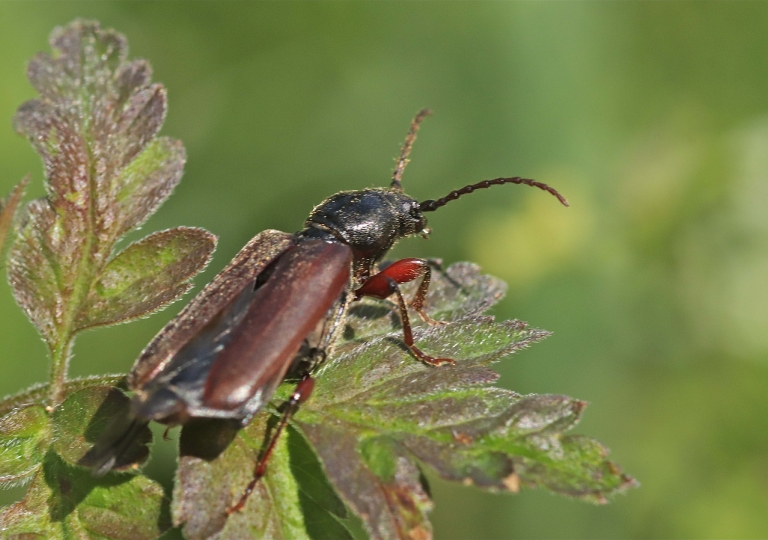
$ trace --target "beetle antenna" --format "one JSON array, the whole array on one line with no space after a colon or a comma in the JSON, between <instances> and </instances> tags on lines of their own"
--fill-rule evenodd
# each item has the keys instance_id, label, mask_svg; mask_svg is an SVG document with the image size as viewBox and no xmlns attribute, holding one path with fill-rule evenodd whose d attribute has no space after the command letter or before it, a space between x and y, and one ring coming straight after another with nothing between
<instances>
[{"instance_id":1,"label":"beetle antenna","mask_svg":"<svg viewBox=\"0 0 768 540\"><path fill-rule=\"evenodd\" d=\"M410 153L421 123L425 117L432 114L431 109L425 108L418 113L412 122L401 151L393 176L391 184L391 189L398 192L402 192L401 180L405 167L409 161L408 157Z\"/></svg>"},{"instance_id":2,"label":"beetle antenna","mask_svg":"<svg viewBox=\"0 0 768 540\"><path fill-rule=\"evenodd\" d=\"M556 197L565 207L569 206L567 200L556 190L546 184L529 179L516 177L510 178L500 178L478 182L478 183L469 185L457 190L452 191L447 195L437 200L426 200L418 204L422 212L426 212L433 211L453 200L457 199L463 195L471 193L477 189L489 188L494 185L501 185L509 183L516 184L522 184L538 188L546 191Z\"/></svg>"}]
</instances>

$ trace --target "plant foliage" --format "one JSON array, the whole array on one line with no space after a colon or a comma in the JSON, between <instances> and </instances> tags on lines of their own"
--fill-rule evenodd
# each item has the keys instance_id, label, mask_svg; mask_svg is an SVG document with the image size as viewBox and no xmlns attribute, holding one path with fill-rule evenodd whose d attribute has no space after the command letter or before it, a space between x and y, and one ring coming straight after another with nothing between
<instances>
[{"instance_id":1,"label":"plant foliage","mask_svg":"<svg viewBox=\"0 0 768 540\"><path fill-rule=\"evenodd\" d=\"M567 433L579 420L586 403L565 396L520 394L493 386L499 376L488 366L549 335L518 321L498 322L484 313L504 295L505 285L466 262L435 273L426 305L441 325L416 324L415 338L426 351L458 360L455 366L429 367L414 359L400 341L399 319L384 301L362 300L351 309L343 339L314 375L318 383L312 397L292 419L269 464L269 469L240 513L226 514L245 489L294 383L288 381L279 388L273 403L246 427L220 420L196 420L183 427L173 500L169 507L159 484L138 473L148 456L151 433L146 429L108 475L96 479L83 464L105 430L120 431L128 420L129 400L117 375L68 381L67 366L74 337L84 329L132 320L162 308L191 288L191 278L208 263L216 239L205 230L181 227L149 235L116 253L115 242L154 213L180 180L185 158L181 142L157 136L166 112L165 88L151 82L148 62L128 60L126 38L93 22L77 21L51 34L52 55L40 54L30 62L27 75L40 96L20 106L13 125L34 145L44 161L46 196L19 210L26 179L0 205L0 246L13 236L7 271L15 299L41 334L52 356L50 381L0 401L0 485L31 484L25 499L0 511L0 534L4 538L71 538L152 539L162 534L173 521L190 540L214 538L353 538L426 540L432 537L428 515L432 505L425 473L486 490L512 493L530 487L598 503L636 483L606 458L608 450L592 439Z\"/></svg>"},{"instance_id":2,"label":"plant foliage","mask_svg":"<svg viewBox=\"0 0 768 540\"><path fill-rule=\"evenodd\" d=\"M456 366L430 367L415 360L401 344L397 318L389 307L373 300L363 300L352 309L343 341L315 374L317 384L311 398L294 417L288 437L279 444L266 474L242 511L228 517L225 510L236 502L250 480L269 431L276 421L275 411L263 411L244 430L223 421L202 421L183 427L172 517L190 540L213 538L348 538L361 535L374 539L424 539L432 537L428 514L432 504L423 471L489 491L516 492L522 487L536 487L597 503L606 502L606 497L635 483L607 458L608 450L592 439L565 433L578 422L586 403L565 396L520 394L492 386L499 376L487 366L549 335L517 321L498 322L483 313L504 295L504 283L480 272L477 266L462 262L434 275L427 301L430 312L448 324L433 326L422 325L414 332L419 345L431 353L457 359ZM286 382L278 391L275 405L286 399L294 385Z\"/></svg>"},{"instance_id":3,"label":"plant foliage","mask_svg":"<svg viewBox=\"0 0 768 540\"><path fill-rule=\"evenodd\" d=\"M10 485L32 480L26 499L2 511L0 525L2 537L87 538L155 538L168 524L161 487L146 477L117 472L96 480L86 468L76 465L115 416L126 416L128 398L114 387L115 377L68 382L67 367L74 336L86 328L114 324L150 314L177 299L191 287L191 278L206 266L215 247L215 237L203 229L180 227L151 235L116 253L115 245L124 234L140 225L164 202L181 178L185 157L181 142L157 136L166 113L166 94L161 84L151 83L150 65L143 60L128 61L126 38L93 22L77 21L51 33L52 54L38 54L28 65L27 76L40 97L22 104L13 120L16 131L27 137L44 160L46 197L28 203L21 213L9 253L8 274L15 299L39 331L51 354L50 382L0 402L0 483ZM0 244L10 235L25 183L21 183L6 200L0 214ZM134 468L149 455L146 446L137 446L122 466ZM143 443L151 437L147 429Z\"/></svg>"}]
</instances>

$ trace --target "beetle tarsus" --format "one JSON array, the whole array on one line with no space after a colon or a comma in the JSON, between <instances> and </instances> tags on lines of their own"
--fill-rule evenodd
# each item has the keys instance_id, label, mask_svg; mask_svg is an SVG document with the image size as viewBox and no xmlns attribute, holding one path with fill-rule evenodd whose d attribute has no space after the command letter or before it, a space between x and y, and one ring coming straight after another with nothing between
<instances>
[{"instance_id":1,"label":"beetle tarsus","mask_svg":"<svg viewBox=\"0 0 768 540\"><path fill-rule=\"evenodd\" d=\"M426 354L414 345L408 345L408 348L415 356L428 365L437 367L445 364L450 365L455 365L455 360L448 358L437 358L430 356Z\"/></svg>"}]
</instances>

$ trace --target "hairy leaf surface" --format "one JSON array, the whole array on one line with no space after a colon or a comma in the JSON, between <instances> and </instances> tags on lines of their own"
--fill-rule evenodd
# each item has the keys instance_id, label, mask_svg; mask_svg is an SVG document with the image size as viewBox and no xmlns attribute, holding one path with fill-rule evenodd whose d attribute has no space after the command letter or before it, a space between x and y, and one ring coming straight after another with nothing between
<instances>
[{"instance_id":1,"label":"hairy leaf surface","mask_svg":"<svg viewBox=\"0 0 768 540\"><path fill-rule=\"evenodd\" d=\"M179 227L153 234L129 246L110 261L93 287L88 297L86 306L78 320L78 327L83 328L120 322L147 315L164 307L178 298L192 287L191 280L209 261L216 244L216 237L203 229L184 227Z\"/></svg>"},{"instance_id":2,"label":"hairy leaf surface","mask_svg":"<svg viewBox=\"0 0 768 540\"><path fill-rule=\"evenodd\" d=\"M40 96L21 105L13 122L17 131L27 137L44 160L47 198L32 202L10 256L9 275L15 298L53 350L78 329L122 321L150 313L178 297L189 287L188 279L204 267L214 247L211 237L192 239L187 231L176 231L177 241L195 244L178 250L176 261L164 259L153 280L148 275L134 276L133 283L113 284L130 291L120 298L97 283L106 269L120 265L120 256L112 257L114 243L126 232L145 221L169 195L182 176L185 154L181 142L155 137L165 119L166 95L163 86L152 82L150 65L143 60L127 61L127 42L121 34L100 28L96 22L78 21L54 31L50 38L53 55L40 53L29 63L27 75ZM135 272L151 272L146 264ZM144 245L151 245L158 237L150 237ZM126 255L136 255L137 246ZM189 255L199 247L200 251L194 256Z\"/></svg>"},{"instance_id":3,"label":"hairy leaf surface","mask_svg":"<svg viewBox=\"0 0 768 540\"><path fill-rule=\"evenodd\" d=\"M601 503L607 495L627 488L635 482L606 459L607 450L592 439L562 434L576 424L586 404L565 396L523 395L492 386L499 376L488 365L549 335L517 321L497 322L482 313L504 295L503 282L481 274L476 266L463 262L435 274L426 309L449 323L433 326L419 324L414 333L418 345L428 353L457 359L456 366L429 367L414 359L403 345L397 317L385 302L364 301L351 308L344 339L314 375L317 381L313 394L293 419L290 440L301 434L324 473L322 482L329 483L347 510L362 521L363 536L376 539L428 539L432 536L428 515L432 505L423 469L449 480L490 490L516 492L522 487L536 487ZM294 458L290 442L280 441L267 471L243 510L227 518L225 510L235 504L248 484L265 444L264 426L276 424L275 413L262 412L243 430L212 421L204 432L193 424L183 427L181 460L174 500L174 520L183 523L189 538L236 538L243 523L265 523L266 516L290 512L306 481L280 464ZM287 398L293 385L284 383L277 392L275 405ZM314 538L321 533L305 524L297 538ZM205 451L207 441L220 440L221 452ZM275 482L284 488L278 503L272 492ZM339 521L354 536L353 520Z\"/></svg>"},{"instance_id":4,"label":"hairy leaf surface","mask_svg":"<svg viewBox=\"0 0 768 540\"><path fill-rule=\"evenodd\" d=\"M19 207L26 188L29 181L29 174L16 186L15 186L9 195L3 199L0 199L0 257L4 258L5 254L5 244L16 220L17 211Z\"/></svg>"},{"instance_id":5,"label":"hairy leaf surface","mask_svg":"<svg viewBox=\"0 0 768 540\"><path fill-rule=\"evenodd\" d=\"M117 323L147 315L177 299L191 287L191 278L207 265L217 238L202 229L181 227L153 234L115 254L115 245L122 235L146 221L170 194L181 177L186 156L181 142L157 136L166 114L166 92L162 85L151 82L151 68L145 60L127 60L127 40L116 31L101 29L97 22L79 20L51 32L52 54L37 54L28 65L27 76L40 96L20 106L14 119L14 128L28 139L43 159L46 197L28 203L9 254L8 273L14 297L44 338L51 355L51 380L0 402L0 484L13 484L34 478L26 498L0 513L0 537L149 539L159 536L170 522L160 485L146 478L116 471L96 479L87 467L96 465L103 446L115 441L129 424L138 436L112 469L136 471L147 458L151 431L141 424L130 424L129 399L115 387L120 378L106 377L67 382L67 367L75 334L86 328ZM0 206L0 250L9 231L23 191L24 182Z\"/></svg>"},{"instance_id":6,"label":"hairy leaf surface","mask_svg":"<svg viewBox=\"0 0 768 540\"><path fill-rule=\"evenodd\" d=\"M52 540L85 539L149 540L159 537L168 527L168 516L163 504L163 491L159 485L145 477L125 474L111 474L103 478L94 478L88 470L69 466L51 451L46 456L43 466L36 474L24 500L3 509L0 513L0 536L10 539L43 538Z\"/></svg>"},{"instance_id":7,"label":"hairy leaf surface","mask_svg":"<svg viewBox=\"0 0 768 540\"><path fill-rule=\"evenodd\" d=\"M300 434L291 430L279 443L279 450L267 474L257 485L244 511L227 516L226 511L243 493L237 490L250 481L266 433L268 415L262 414L245 429L238 432L236 423L213 420L199 420L182 432L180 451L185 457L180 465L174 492L173 515L175 525L182 524L185 536L190 540L199 540L216 536L222 540L246 538L294 539L299 538L331 538L343 540L351 537L344 524L348 518L346 509L324 477L315 457Z\"/></svg>"},{"instance_id":8,"label":"hairy leaf surface","mask_svg":"<svg viewBox=\"0 0 768 540\"><path fill-rule=\"evenodd\" d=\"M50 421L45 408L39 405L28 405L14 410L0 418L0 485L14 485L27 479L37 470L42 461L50 443L51 433Z\"/></svg>"},{"instance_id":9,"label":"hairy leaf surface","mask_svg":"<svg viewBox=\"0 0 768 540\"><path fill-rule=\"evenodd\" d=\"M20 403L35 400L42 387L5 400L2 407L17 405L0 418L0 483L14 484L34 477L24 500L0 511L0 538L25 538L24 534L38 535L42 538L82 538L149 539L158 537L169 525L167 508L161 487L155 482L144 477L117 472L113 472L102 478L95 478L90 469L75 464L82 462L104 430L123 429L128 419L129 399L114 386L104 386L97 383L117 384L121 379L113 376L74 381L68 384L69 397L50 414L42 405ZM133 470L149 456L147 445L151 438L151 434L146 427L117 467Z\"/></svg>"}]
</instances>

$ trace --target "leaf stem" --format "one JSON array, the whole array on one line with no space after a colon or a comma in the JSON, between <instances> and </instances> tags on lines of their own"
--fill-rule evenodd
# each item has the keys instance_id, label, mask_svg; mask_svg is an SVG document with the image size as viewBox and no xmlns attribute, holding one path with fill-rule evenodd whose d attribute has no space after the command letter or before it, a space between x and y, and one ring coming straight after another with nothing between
<instances>
[{"instance_id":1,"label":"leaf stem","mask_svg":"<svg viewBox=\"0 0 768 540\"><path fill-rule=\"evenodd\" d=\"M75 325L93 281L94 270L92 261L94 256L92 249L95 233L92 198L91 196L88 218L88 225L83 250L83 255L78 265L76 277L73 289L68 299L68 310L64 322L59 328L56 343L51 352L50 388L49 393L49 405L54 408L64 400L65 394L70 353L77 329Z\"/></svg>"},{"instance_id":2,"label":"leaf stem","mask_svg":"<svg viewBox=\"0 0 768 540\"><path fill-rule=\"evenodd\" d=\"M49 385L49 405L52 409L62 402L65 396L65 392L69 360L69 356L73 337L72 333L67 331L57 343L55 347L51 350L51 363Z\"/></svg>"},{"instance_id":3,"label":"leaf stem","mask_svg":"<svg viewBox=\"0 0 768 540\"><path fill-rule=\"evenodd\" d=\"M68 308L65 320L58 333L58 340L51 353L50 389L49 396L50 406L54 408L64 401L70 351L77 330L75 322L82 309L94 278L94 265L95 253L93 253L96 233L96 210L94 202L97 191L95 179L96 174L92 149L88 143L87 147L88 159L88 184L86 221L87 225L80 260L77 265L74 285L68 300ZM89 111L81 111L82 118L89 119ZM88 104L87 96L84 96L82 103ZM86 132L83 137L88 140ZM102 256L97 258L102 261Z\"/></svg>"}]
</instances>

